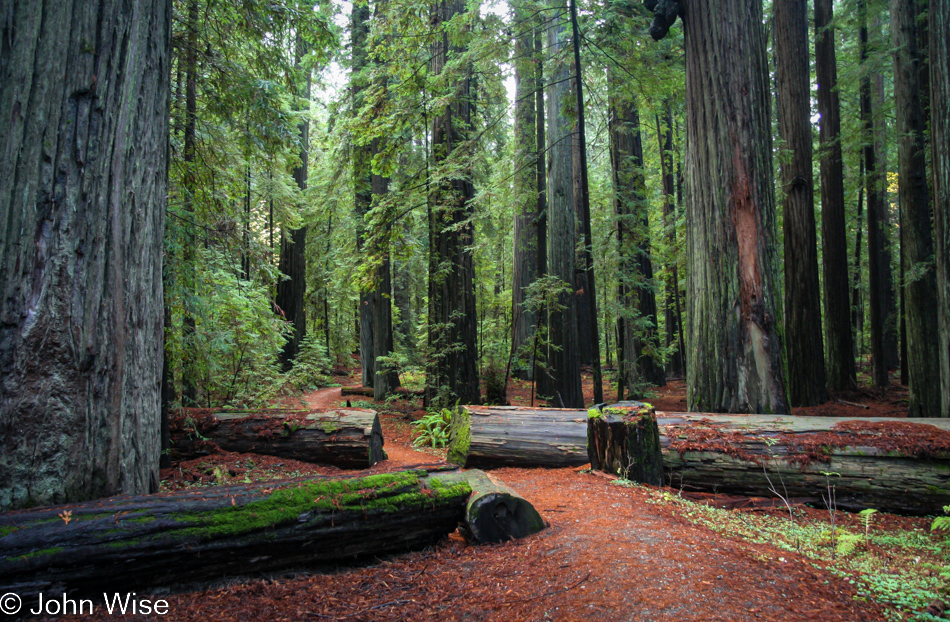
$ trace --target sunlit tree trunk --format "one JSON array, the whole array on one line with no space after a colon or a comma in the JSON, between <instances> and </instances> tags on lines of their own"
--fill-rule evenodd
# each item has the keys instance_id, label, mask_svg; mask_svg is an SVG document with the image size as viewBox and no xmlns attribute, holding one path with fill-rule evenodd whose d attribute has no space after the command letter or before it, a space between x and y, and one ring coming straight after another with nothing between
<instances>
[{"instance_id":1,"label":"sunlit tree trunk","mask_svg":"<svg viewBox=\"0 0 950 622\"><path fill-rule=\"evenodd\" d=\"M0 9L0 209L0 501L0 511L23 506L70 502L123 493L143 493L158 490L163 313L162 262L167 186L171 0L61 2L5 2Z\"/></svg>"},{"instance_id":2,"label":"sunlit tree trunk","mask_svg":"<svg viewBox=\"0 0 950 622\"><path fill-rule=\"evenodd\" d=\"M937 335L938 331L936 277L931 264L934 252L926 162L925 127L919 80L916 19L917 15L916 0L890 0L892 42L894 50L894 86L897 116L899 175L899 193L901 208L901 245L909 272L907 282L902 283L905 296L907 359L901 363L907 367L910 390L909 416L940 416L939 352Z\"/></svg>"},{"instance_id":3,"label":"sunlit tree trunk","mask_svg":"<svg viewBox=\"0 0 950 622\"><path fill-rule=\"evenodd\" d=\"M824 354L821 330L822 318L820 305L817 248L814 212L810 110L809 57L807 13L807 0L784 0L774 4L773 17L777 71L779 132L791 154L781 162L781 181L784 192L784 246L786 343L789 399L792 406L813 406L826 401Z\"/></svg>"}]
</instances>

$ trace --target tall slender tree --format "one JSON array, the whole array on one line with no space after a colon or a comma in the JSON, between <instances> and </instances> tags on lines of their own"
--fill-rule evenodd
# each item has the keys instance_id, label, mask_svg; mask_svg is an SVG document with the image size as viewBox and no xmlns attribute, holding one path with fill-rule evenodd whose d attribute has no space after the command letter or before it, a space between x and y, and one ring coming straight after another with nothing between
<instances>
[{"instance_id":1,"label":"tall slender tree","mask_svg":"<svg viewBox=\"0 0 950 622\"><path fill-rule=\"evenodd\" d=\"M892 46L894 51L894 87L898 127L899 192L901 211L901 248L910 273L902 286L905 297L907 359L902 361L902 369L906 365L909 378L910 393L909 416L940 416L939 355L938 340L933 338L938 332L936 277L932 265L934 251L927 174L924 115L921 97L917 25L917 0L890 0Z\"/></svg>"},{"instance_id":2,"label":"tall slender tree","mask_svg":"<svg viewBox=\"0 0 950 622\"><path fill-rule=\"evenodd\" d=\"M550 78L547 82L547 152L548 252L547 256L548 274L558 279L572 290L575 272L575 257L576 241L571 134L571 124L565 113L565 108L571 104L570 74L564 11L553 6L547 26L549 51L551 56ZM569 408L583 407L584 401L581 386L578 348L576 299L572 293L562 291L547 315L550 353L546 360L547 388L553 405Z\"/></svg>"},{"instance_id":3,"label":"tall slender tree","mask_svg":"<svg viewBox=\"0 0 950 622\"><path fill-rule=\"evenodd\" d=\"M185 299L185 311L182 324L183 359L182 380L182 403L193 407L198 401L197 382L199 373L194 341L196 323L192 300L196 289L194 265L195 261L194 252L196 246L194 204L197 187L196 170L197 84L198 65L197 60L199 13L197 0L189 0L185 42L185 81L186 85L185 104L185 123L183 141L184 176L182 182L182 202L187 221L185 225L186 232L183 253L183 262L182 286L189 295Z\"/></svg>"},{"instance_id":4,"label":"tall slender tree","mask_svg":"<svg viewBox=\"0 0 950 622\"><path fill-rule=\"evenodd\" d=\"M761 0L725 0L715 3L690 3L685 19L688 159L687 238L689 309L688 408L693 411L789 413L784 377L783 348L780 337L781 307L776 297L775 206L772 172L769 83ZM677 17L685 15L679 2L648 0L646 5L655 12L651 32L655 40L665 36Z\"/></svg>"},{"instance_id":5,"label":"tall slender tree","mask_svg":"<svg viewBox=\"0 0 950 622\"><path fill-rule=\"evenodd\" d=\"M477 354L477 325L474 264L471 247L474 243L473 202L475 191L471 172L469 139L472 125L475 94L470 61L462 60L462 66L444 84L450 91L443 108L437 110L432 123L432 155L435 164L445 170L453 163L457 170L450 175L443 172L433 183L429 199L429 346L430 362L427 377L427 402L478 404L480 400ZM440 0L433 8L432 22L438 29L430 63L432 74L445 78L451 61L457 61L467 52L463 44L468 27L459 28L458 20L468 16L463 0ZM455 21L450 35L449 21Z\"/></svg>"},{"instance_id":6,"label":"tall slender tree","mask_svg":"<svg viewBox=\"0 0 950 622\"><path fill-rule=\"evenodd\" d=\"M0 511L30 505L70 502L123 493L144 493L158 489L163 306L162 265L168 167L171 0L101 1L44 3L25 1L4 2L0 24L0 115L0 298Z\"/></svg>"},{"instance_id":7,"label":"tall slender tree","mask_svg":"<svg viewBox=\"0 0 950 622\"><path fill-rule=\"evenodd\" d=\"M666 231L666 241L669 249L676 248L676 229L675 174L673 162L674 140L672 107L668 99L664 104L664 124L661 129L660 119L657 115L657 134L661 155L661 163L663 220ZM682 377L686 372L685 357L685 343L683 337L683 324L680 303L679 268L674 254L669 261L667 266L668 276L666 285L664 310L666 331L665 344L667 348L676 347L668 361L669 371L672 375Z\"/></svg>"},{"instance_id":8,"label":"tall slender tree","mask_svg":"<svg viewBox=\"0 0 950 622\"><path fill-rule=\"evenodd\" d=\"M827 401L821 324L817 247L814 214L810 104L811 91L809 82L807 0L784 0L773 5L773 25L777 71L779 132L790 153L780 164L784 201L784 246L786 339L789 399L792 406L811 406Z\"/></svg>"},{"instance_id":9,"label":"tall slender tree","mask_svg":"<svg viewBox=\"0 0 950 622\"><path fill-rule=\"evenodd\" d=\"M275 303L292 327L292 333L280 354L281 365L286 372L291 368L306 334L306 316L305 295L307 287L306 276L306 248L307 226L303 225L297 228L281 231L280 255L278 269L286 278L278 282ZM308 186L309 121L304 117L298 126L300 146L300 163L294 168L293 176L298 188L302 193ZM297 89L298 101L310 102L311 72L302 68L302 61L307 51L305 41L299 32L296 36L295 51L295 67L297 71L304 74Z\"/></svg>"},{"instance_id":10,"label":"tall slender tree","mask_svg":"<svg viewBox=\"0 0 950 622\"><path fill-rule=\"evenodd\" d=\"M375 249L375 253L379 255L378 264L374 271L374 296L372 312L373 338L373 377L374 399L381 401L393 393L400 383L398 373L394 365L386 360L393 355L395 349L392 316L392 301L393 295L390 253L387 243L385 248ZM390 179L374 172L371 178L371 187L375 205L383 203L389 188ZM383 138L373 138L371 147L374 157L380 155Z\"/></svg>"},{"instance_id":11,"label":"tall slender tree","mask_svg":"<svg viewBox=\"0 0 950 622\"><path fill-rule=\"evenodd\" d=\"M941 398L941 416L950 416L950 151L947 147L950 143L950 1L930 2L929 65L932 164L933 175L936 274L938 301L938 332Z\"/></svg>"},{"instance_id":12,"label":"tall slender tree","mask_svg":"<svg viewBox=\"0 0 950 622\"><path fill-rule=\"evenodd\" d=\"M850 313L848 265L839 100L832 0L814 0L815 44L818 110L820 115L820 154L823 288L826 377L828 388L837 391L856 388L856 375L854 349Z\"/></svg>"}]
</instances>

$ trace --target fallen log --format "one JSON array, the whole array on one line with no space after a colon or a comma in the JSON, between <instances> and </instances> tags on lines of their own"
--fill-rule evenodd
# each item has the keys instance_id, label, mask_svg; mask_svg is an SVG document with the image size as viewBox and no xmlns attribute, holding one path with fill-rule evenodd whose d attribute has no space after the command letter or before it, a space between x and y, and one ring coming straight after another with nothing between
<instances>
[{"instance_id":1,"label":"fallen log","mask_svg":"<svg viewBox=\"0 0 950 622\"><path fill-rule=\"evenodd\" d=\"M747 496L822 497L834 485L837 508L857 511L868 508L906 514L941 514L943 506L950 504L950 420L940 419L810 417L657 412L657 418L666 484L686 491L717 492ZM454 417L450 433L449 460L465 467L492 468L504 466L530 467L579 465L587 462L587 411L515 407L466 407L461 417Z\"/></svg>"},{"instance_id":2,"label":"fallen log","mask_svg":"<svg viewBox=\"0 0 950 622\"><path fill-rule=\"evenodd\" d=\"M458 479L466 482L472 488L472 493L467 501L463 526L471 539L479 543L495 543L522 538L540 531L544 528L544 523L534 506L506 485L481 470L473 469L458 474ZM446 483L454 481L454 476L447 476Z\"/></svg>"},{"instance_id":3,"label":"fallen log","mask_svg":"<svg viewBox=\"0 0 950 622\"><path fill-rule=\"evenodd\" d=\"M208 488L163 495L113 497L93 502L0 514L0 593L12 592L29 601L41 592L47 597L64 593L77 596L199 582L227 577L318 566L429 546L457 528L465 513L471 486L455 472L430 474L419 470L354 478L314 478L263 484Z\"/></svg>"},{"instance_id":4,"label":"fallen log","mask_svg":"<svg viewBox=\"0 0 950 622\"><path fill-rule=\"evenodd\" d=\"M533 467L548 467L553 468L584 465L589 461L587 454L587 412L578 410L500 406L489 407L477 406L463 406L453 415L449 430L448 457L450 462L468 468Z\"/></svg>"},{"instance_id":5,"label":"fallen log","mask_svg":"<svg viewBox=\"0 0 950 622\"><path fill-rule=\"evenodd\" d=\"M215 445L226 451L255 453L299 460L307 462L332 465L348 469L365 469L386 458L383 448L384 441L377 412L365 409L336 409L323 412L289 411L270 413L201 412L187 416L179 414L172 417L170 424L172 459L185 459L213 452Z\"/></svg>"},{"instance_id":6,"label":"fallen log","mask_svg":"<svg viewBox=\"0 0 950 622\"><path fill-rule=\"evenodd\" d=\"M374 397L374 387L352 386L345 386L341 388L341 396L359 396ZM411 390L404 387L396 387L392 393L406 397L419 397L424 396L424 390Z\"/></svg>"},{"instance_id":7,"label":"fallen log","mask_svg":"<svg viewBox=\"0 0 950 622\"><path fill-rule=\"evenodd\" d=\"M807 417L752 415L712 415L677 413L658 413L667 483L683 490L718 492L756 496L808 497L827 496L829 487L833 487L836 507L856 511L870 508L891 512L913 514L940 514L944 505L950 504L950 421L930 419Z\"/></svg>"},{"instance_id":8,"label":"fallen log","mask_svg":"<svg viewBox=\"0 0 950 622\"><path fill-rule=\"evenodd\" d=\"M663 485L663 465L656 417L652 406L641 402L623 402L591 409L588 414L587 427L587 449L592 469L608 472L634 482L656 485Z\"/></svg>"}]
</instances>

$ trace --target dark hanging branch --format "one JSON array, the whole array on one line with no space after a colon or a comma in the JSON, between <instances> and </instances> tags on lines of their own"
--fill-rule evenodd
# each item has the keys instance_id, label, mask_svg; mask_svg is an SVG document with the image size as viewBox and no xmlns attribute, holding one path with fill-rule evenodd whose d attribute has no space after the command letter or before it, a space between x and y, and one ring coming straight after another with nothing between
<instances>
[{"instance_id":1,"label":"dark hanging branch","mask_svg":"<svg viewBox=\"0 0 950 622\"><path fill-rule=\"evenodd\" d=\"M682 18L684 14L682 3L676 0L644 0L643 4L646 8L654 13L654 19L650 27L650 35L656 41L663 39L667 34L678 17Z\"/></svg>"}]
</instances>

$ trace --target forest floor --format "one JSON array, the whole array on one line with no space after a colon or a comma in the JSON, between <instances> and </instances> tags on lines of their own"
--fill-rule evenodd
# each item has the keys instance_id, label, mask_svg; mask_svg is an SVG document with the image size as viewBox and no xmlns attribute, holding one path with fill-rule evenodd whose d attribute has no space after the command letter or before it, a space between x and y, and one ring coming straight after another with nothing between
<instances>
[{"instance_id":1,"label":"forest floor","mask_svg":"<svg viewBox=\"0 0 950 622\"><path fill-rule=\"evenodd\" d=\"M687 620L800 620L843 621L916 619L899 611L901 603L871 596L874 577L818 558L800 545L790 546L782 534L750 538L746 528L772 519L790 523L785 508L738 511L713 510L679 499L674 489L621 485L612 478L580 469L505 469L492 472L537 507L548 528L525 539L494 545L473 545L457 532L430 549L376 559L361 566L227 581L204 589L163 595L171 607L167 619L184 620L486 621ZM250 454L217 453L163 470L163 489L305 475L339 473L339 469ZM385 404L341 397L339 387L316 391L302 397L309 409L347 405L378 408L389 458L366 473L393 471L412 465L443 463L446 450L413 447L411 420L423 414L419 400L402 400ZM876 514L871 531L882 538L914 538L924 543L914 562L906 562L866 539L864 554L872 557L871 571L914 563L919 567L899 571L935 575L948 563L944 537L930 534L931 519ZM836 402L801 414L898 416L907 394L896 389L884 401L861 391L839 399L869 405L869 409ZM658 410L685 411L683 382L674 381L648 398ZM794 509L796 525L825 526L829 511L802 506ZM870 527L858 515L836 512L837 525L859 535ZM531 386L514 381L508 391L512 404L529 403ZM919 619L935 620L945 610L939 598ZM924 608L934 595L926 594L914 606L904 603L904 611ZM358 373L339 380L348 385L358 382ZM590 400L590 378L584 383Z\"/></svg>"}]
</instances>

